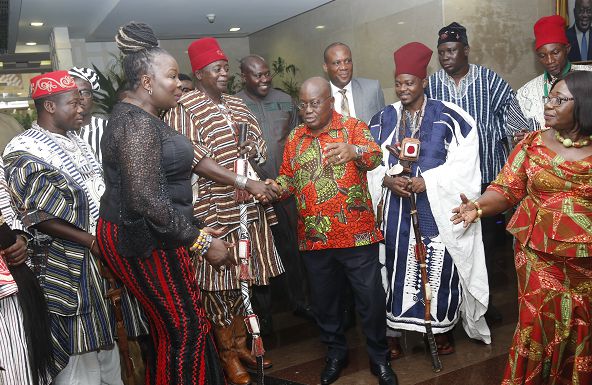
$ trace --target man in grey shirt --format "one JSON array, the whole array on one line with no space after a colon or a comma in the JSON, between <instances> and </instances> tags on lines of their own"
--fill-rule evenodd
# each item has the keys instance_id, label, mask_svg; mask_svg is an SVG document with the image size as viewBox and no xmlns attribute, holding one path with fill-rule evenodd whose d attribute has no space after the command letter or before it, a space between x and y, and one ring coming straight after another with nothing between
<instances>
[{"instance_id":1,"label":"man in grey shirt","mask_svg":"<svg viewBox=\"0 0 592 385\"><path fill-rule=\"evenodd\" d=\"M264 174L264 178L277 178L283 159L285 141L292 130L298 123L298 111L291 96L279 90L273 88L271 84L272 79L269 67L264 59L257 55L250 55L240 60L241 73L245 88L234 96L240 97L255 116L258 122L268 149L266 162L260 166ZM276 247L284 265L286 273L277 279L285 279L287 293L295 314L311 319L312 315L308 303L306 278L298 249L296 234L296 226L297 218L295 200L291 198L274 204L274 208L278 219L278 226L272 226ZM260 317L262 332L271 332L271 295L269 286L255 286L253 290L255 310Z\"/></svg>"}]
</instances>

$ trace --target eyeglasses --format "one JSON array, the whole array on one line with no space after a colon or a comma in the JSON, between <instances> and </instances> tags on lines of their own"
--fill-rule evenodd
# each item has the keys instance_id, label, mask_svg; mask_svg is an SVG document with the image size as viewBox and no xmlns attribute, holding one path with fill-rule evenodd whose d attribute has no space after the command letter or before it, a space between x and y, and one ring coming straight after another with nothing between
<instances>
[{"instance_id":1,"label":"eyeglasses","mask_svg":"<svg viewBox=\"0 0 592 385\"><path fill-rule=\"evenodd\" d=\"M80 90L79 92L81 97L84 98L92 98L93 94L92 91L88 90Z\"/></svg>"},{"instance_id":2,"label":"eyeglasses","mask_svg":"<svg viewBox=\"0 0 592 385\"><path fill-rule=\"evenodd\" d=\"M588 7L578 7L580 8L575 8L575 13L579 15L592 15L592 8Z\"/></svg>"},{"instance_id":3,"label":"eyeglasses","mask_svg":"<svg viewBox=\"0 0 592 385\"><path fill-rule=\"evenodd\" d=\"M321 105L331 98L331 96L328 97L321 101L317 100L314 100L310 102L302 102L302 101L297 104L297 108L302 111L306 110L309 107L314 110L318 109Z\"/></svg>"},{"instance_id":4,"label":"eyeglasses","mask_svg":"<svg viewBox=\"0 0 592 385\"><path fill-rule=\"evenodd\" d=\"M553 106L559 106L563 103L565 102L574 100L573 96L572 98L560 97L556 96L556 97L543 96L542 99L544 104L550 103Z\"/></svg>"}]
</instances>

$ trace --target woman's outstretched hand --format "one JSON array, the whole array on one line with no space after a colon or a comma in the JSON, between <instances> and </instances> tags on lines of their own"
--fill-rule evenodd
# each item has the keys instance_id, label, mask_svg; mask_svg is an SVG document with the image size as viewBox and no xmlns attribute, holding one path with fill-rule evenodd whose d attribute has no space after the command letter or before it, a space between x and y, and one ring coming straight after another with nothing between
<instances>
[{"instance_id":1,"label":"woman's outstretched hand","mask_svg":"<svg viewBox=\"0 0 592 385\"><path fill-rule=\"evenodd\" d=\"M461 204L457 207L452 210L454 214L450 219L455 225L463 221L463 227L466 228L478 218L477 207L474 203L467 198L465 194L461 193L460 196L461 200Z\"/></svg>"}]
</instances>

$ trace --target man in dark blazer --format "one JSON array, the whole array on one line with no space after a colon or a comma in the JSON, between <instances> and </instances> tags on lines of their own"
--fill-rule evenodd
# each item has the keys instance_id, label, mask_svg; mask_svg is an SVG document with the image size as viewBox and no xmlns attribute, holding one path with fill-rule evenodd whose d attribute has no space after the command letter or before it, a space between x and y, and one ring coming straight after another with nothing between
<instances>
[{"instance_id":1,"label":"man in dark blazer","mask_svg":"<svg viewBox=\"0 0 592 385\"><path fill-rule=\"evenodd\" d=\"M323 68L330 80L332 95L335 99L334 107L337 112L346 115L351 116L368 123L374 114L381 110L385 107L384 96L381 86L377 80L362 78L353 78L353 62L350 48L344 43L336 42L329 45L324 52L324 59Z\"/></svg>"},{"instance_id":2,"label":"man in dark blazer","mask_svg":"<svg viewBox=\"0 0 592 385\"><path fill-rule=\"evenodd\" d=\"M592 0L576 0L574 8L574 17L575 21L573 25L565 31L571 47L568 58L572 62L592 60L592 50L590 47L590 40L591 36L590 31L590 27L592 19Z\"/></svg>"}]
</instances>

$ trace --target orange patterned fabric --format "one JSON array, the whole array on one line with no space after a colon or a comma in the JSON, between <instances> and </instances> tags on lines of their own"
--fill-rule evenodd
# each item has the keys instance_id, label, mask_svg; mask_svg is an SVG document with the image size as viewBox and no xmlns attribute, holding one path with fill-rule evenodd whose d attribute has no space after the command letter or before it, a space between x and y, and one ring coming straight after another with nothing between
<instances>
[{"instance_id":1,"label":"orange patterned fabric","mask_svg":"<svg viewBox=\"0 0 592 385\"><path fill-rule=\"evenodd\" d=\"M564 257L592 257L592 157L577 161L567 161L546 147L539 131L531 134L521 142L511 154L506 165L489 188L502 194L512 204L519 204L516 211L508 225L508 231L512 233L520 243L538 251Z\"/></svg>"},{"instance_id":2,"label":"orange patterned fabric","mask_svg":"<svg viewBox=\"0 0 592 385\"><path fill-rule=\"evenodd\" d=\"M374 141L366 124L354 118L349 118L334 112L331 123L328 129L319 134L313 132L303 123L292 131L286 142L283 161L277 182L295 196L299 213L298 226L299 250L315 250L335 248L346 248L367 245L381 241L382 235L376 226L365 172L379 166L382 158L381 150ZM366 151L360 159L341 165L328 164L324 156L324 147L330 143L348 143L363 147Z\"/></svg>"},{"instance_id":3,"label":"orange patterned fabric","mask_svg":"<svg viewBox=\"0 0 592 385\"><path fill-rule=\"evenodd\" d=\"M539 131L526 137L514 150L497 179L487 188L502 194L510 203L519 205L507 228L517 238L515 260L518 282L519 320L514 336L502 385L545 385L592 384L592 257L592 175L592 157L576 161L567 161L546 147Z\"/></svg>"}]
</instances>

